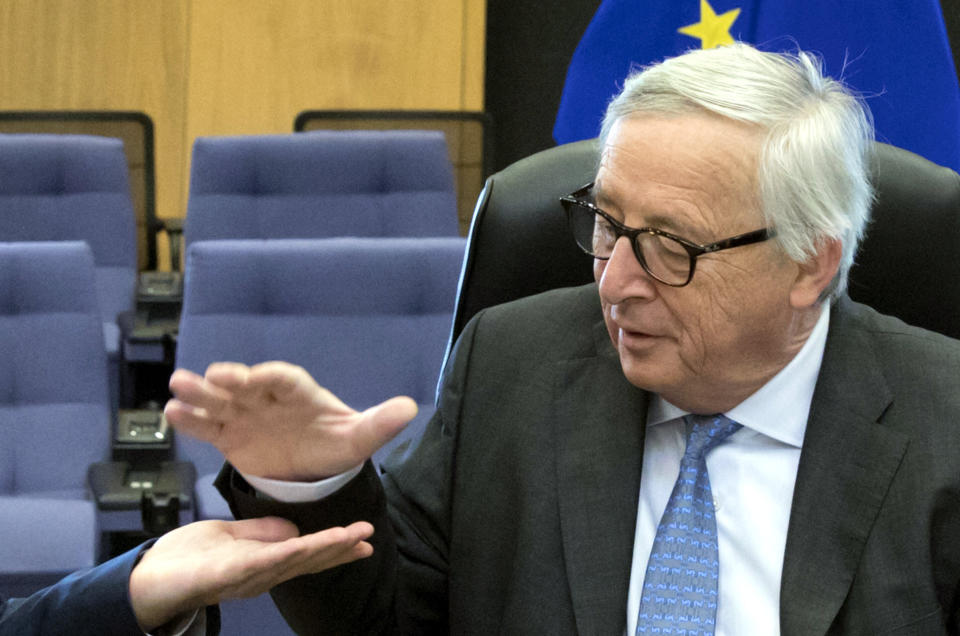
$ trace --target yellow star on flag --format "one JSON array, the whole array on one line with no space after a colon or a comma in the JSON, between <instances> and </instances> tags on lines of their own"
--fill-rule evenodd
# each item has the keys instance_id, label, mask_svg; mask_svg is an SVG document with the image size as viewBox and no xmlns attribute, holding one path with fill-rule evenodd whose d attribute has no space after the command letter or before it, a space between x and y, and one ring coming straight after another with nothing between
<instances>
[{"instance_id":1,"label":"yellow star on flag","mask_svg":"<svg viewBox=\"0 0 960 636\"><path fill-rule=\"evenodd\" d=\"M700 0L700 22L680 28L678 31L683 34L700 39L702 49L710 49L721 46L735 43L729 31L740 12L739 8L728 11L718 16L707 0Z\"/></svg>"}]
</instances>

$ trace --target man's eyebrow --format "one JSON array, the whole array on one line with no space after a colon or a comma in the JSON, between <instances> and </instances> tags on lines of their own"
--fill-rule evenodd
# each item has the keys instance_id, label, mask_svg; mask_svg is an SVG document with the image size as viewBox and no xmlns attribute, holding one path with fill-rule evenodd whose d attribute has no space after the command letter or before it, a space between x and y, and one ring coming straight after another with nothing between
<instances>
[{"instance_id":1,"label":"man's eyebrow","mask_svg":"<svg viewBox=\"0 0 960 636\"><path fill-rule=\"evenodd\" d=\"M643 227L648 227L663 230L675 235L694 242L699 242L695 238L698 234L697 230L684 223L678 221L674 216L661 212L645 214ZM605 207L603 203L610 204L614 202L606 196L604 190L598 180L590 190L589 200L618 221L623 222L624 216L618 205L612 208Z\"/></svg>"},{"instance_id":2,"label":"man's eyebrow","mask_svg":"<svg viewBox=\"0 0 960 636\"><path fill-rule=\"evenodd\" d=\"M610 196L605 188L603 188L601 182L596 181L588 194L588 200L599 207L605 212L622 221L623 214L621 212L620 207L616 205L615 198Z\"/></svg>"},{"instance_id":3,"label":"man's eyebrow","mask_svg":"<svg viewBox=\"0 0 960 636\"><path fill-rule=\"evenodd\" d=\"M600 181L594 181L592 186L588 190L587 196L591 201L596 202L603 198L604 189L603 189Z\"/></svg>"},{"instance_id":4,"label":"man's eyebrow","mask_svg":"<svg viewBox=\"0 0 960 636\"><path fill-rule=\"evenodd\" d=\"M698 234L697 230L684 223L678 221L675 217L662 213L658 213L646 217L647 223L652 227L663 230L680 237L693 242L699 242L696 238Z\"/></svg>"}]
</instances>

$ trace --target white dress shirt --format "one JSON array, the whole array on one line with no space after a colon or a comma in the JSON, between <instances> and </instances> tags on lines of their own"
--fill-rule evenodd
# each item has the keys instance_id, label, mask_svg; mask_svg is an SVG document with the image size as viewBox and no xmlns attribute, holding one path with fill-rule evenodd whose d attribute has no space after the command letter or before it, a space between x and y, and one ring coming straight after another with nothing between
<instances>
[{"instance_id":1,"label":"white dress shirt","mask_svg":"<svg viewBox=\"0 0 960 636\"><path fill-rule=\"evenodd\" d=\"M826 305L810 337L792 361L755 393L725 414L744 426L707 455L706 461L715 503L720 564L716 636L779 635L779 608L781 575L794 485L811 402L823 355L829 320L829 309ZM627 612L627 634L635 634L642 587L656 530L672 492L686 444L685 412L655 396L648 410L643 463Z\"/></svg>"},{"instance_id":2,"label":"white dress shirt","mask_svg":"<svg viewBox=\"0 0 960 636\"><path fill-rule=\"evenodd\" d=\"M725 414L744 427L707 455L707 465L715 500L720 562L717 636L770 635L779 634L779 598L781 576L792 497L806 424L826 341L830 311L827 304L803 348L788 365L749 398ZM655 395L648 409L645 448L627 610L627 635L635 633L641 590L656 530L673 488L685 448L686 432L682 417L686 413ZM316 500L334 493L360 471L360 465L347 473L314 483L286 482L243 475L259 492L288 503Z\"/></svg>"}]
</instances>

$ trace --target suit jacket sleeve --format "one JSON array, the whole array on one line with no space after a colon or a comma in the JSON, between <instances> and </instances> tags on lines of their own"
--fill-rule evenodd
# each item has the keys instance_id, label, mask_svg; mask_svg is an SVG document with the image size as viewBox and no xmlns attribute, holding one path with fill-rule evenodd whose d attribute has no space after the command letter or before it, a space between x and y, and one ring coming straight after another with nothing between
<instances>
[{"instance_id":1,"label":"suit jacket sleeve","mask_svg":"<svg viewBox=\"0 0 960 636\"><path fill-rule=\"evenodd\" d=\"M0 599L0 636L58 636L65 634L80 636L100 636L107 634L114 636L143 636L144 632L139 627L130 602L128 584L130 575L140 556L154 541L149 541L98 566L70 574L58 582L25 598ZM206 627L204 631L207 636L216 636L220 629L220 614L217 606L206 608Z\"/></svg>"},{"instance_id":2,"label":"suit jacket sleeve","mask_svg":"<svg viewBox=\"0 0 960 636\"><path fill-rule=\"evenodd\" d=\"M270 594L290 626L300 634L447 634L447 551L450 522L450 492L457 419L476 319L464 330L446 370L438 408L416 448L402 449L387 461L382 477L368 461L361 473L338 492L320 502L288 504L261 498L228 463L216 481L237 519L273 515L292 520L304 534L364 520L375 527L372 557L311 576L300 577L274 588Z\"/></svg>"},{"instance_id":3,"label":"suit jacket sleeve","mask_svg":"<svg viewBox=\"0 0 960 636\"><path fill-rule=\"evenodd\" d=\"M71 574L57 583L26 598L10 599L0 604L0 636L33 636L67 634L97 636L108 634L121 636L126 634L142 636L131 607L128 591L129 576L143 547L141 546L97 567Z\"/></svg>"}]
</instances>

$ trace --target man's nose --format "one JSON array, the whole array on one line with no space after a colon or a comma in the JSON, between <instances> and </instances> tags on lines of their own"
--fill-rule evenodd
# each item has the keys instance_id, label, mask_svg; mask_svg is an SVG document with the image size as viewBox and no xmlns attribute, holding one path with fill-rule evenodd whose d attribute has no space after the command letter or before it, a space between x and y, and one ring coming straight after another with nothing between
<instances>
[{"instance_id":1,"label":"man's nose","mask_svg":"<svg viewBox=\"0 0 960 636\"><path fill-rule=\"evenodd\" d=\"M656 284L653 278L645 271L636 257L629 239L621 236L616 242L609 258L603 264L599 279L599 288L601 297L607 302L615 304L632 297L649 298L656 294Z\"/></svg>"}]
</instances>

